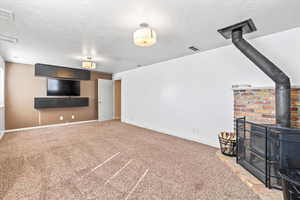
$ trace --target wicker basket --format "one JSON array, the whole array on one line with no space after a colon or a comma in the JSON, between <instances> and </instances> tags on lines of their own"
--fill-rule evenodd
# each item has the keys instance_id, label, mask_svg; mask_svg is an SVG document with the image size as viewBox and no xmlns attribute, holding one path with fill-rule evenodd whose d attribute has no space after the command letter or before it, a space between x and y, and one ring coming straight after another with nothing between
<instances>
[{"instance_id":1,"label":"wicker basket","mask_svg":"<svg viewBox=\"0 0 300 200\"><path fill-rule=\"evenodd\" d=\"M228 132L221 132L218 137L219 139L221 151L224 155L231 156L236 156L236 135L234 133Z\"/></svg>"}]
</instances>

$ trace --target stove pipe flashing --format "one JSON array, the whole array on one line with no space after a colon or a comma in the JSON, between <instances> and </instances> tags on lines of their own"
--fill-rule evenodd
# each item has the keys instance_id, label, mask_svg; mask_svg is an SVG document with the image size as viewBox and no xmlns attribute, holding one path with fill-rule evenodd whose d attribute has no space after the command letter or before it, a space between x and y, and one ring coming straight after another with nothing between
<instances>
[{"instance_id":1,"label":"stove pipe flashing","mask_svg":"<svg viewBox=\"0 0 300 200\"><path fill-rule=\"evenodd\" d=\"M256 28L252 20L250 19L239 23L219 30L217 31L220 33L227 39L231 38L234 45L249 59L256 65L268 76L275 82L276 87L275 91L276 111L276 124L282 127L290 127L290 92L291 89L289 77L283 72L273 63L263 55L243 38L243 34L250 33L256 30Z\"/></svg>"}]
</instances>

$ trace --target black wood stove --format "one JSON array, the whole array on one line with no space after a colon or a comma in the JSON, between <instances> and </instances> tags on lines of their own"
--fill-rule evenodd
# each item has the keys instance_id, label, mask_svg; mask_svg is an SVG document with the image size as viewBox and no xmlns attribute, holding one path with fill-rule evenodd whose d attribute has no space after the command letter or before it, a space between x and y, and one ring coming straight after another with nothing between
<instances>
[{"instance_id":1,"label":"black wood stove","mask_svg":"<svg viewBox=\"0 0 300 200\"><path fill-rule=\"evenodd\" d=\"M290 126L291 113L290 109L291 101L291 96L290 91L291 89L289 77L282 71L278 67L244 39L243 35L253 32L257 30L252 20L248 18L248 20L217 30L225 39L231 39L233 44L251 61L263 72L274 81L275 85L276 119L276 125L264 125L247 122L245 118L236 120L237 146L238 150L237 157L237 162L258 178L265 183L267 187L280 188L281 186L281 179L279 175L279 169L300 169L300 129L291 129Z\"/></svg>"},{"instance_id":2,"label":"black wood stove","mask_svg":"<svg viewBox=\"0 0 300 200\"><path fill-rule=\"evenodd\" d=\"M279 174L279 169L300 169L300 129L284 128L273 125L265 125L249 122L244 118L240 118L236 120L237 146L237 162L265 184L269 188L274 188L281 189L281 177Z\"/></svg>"}]
</instances>

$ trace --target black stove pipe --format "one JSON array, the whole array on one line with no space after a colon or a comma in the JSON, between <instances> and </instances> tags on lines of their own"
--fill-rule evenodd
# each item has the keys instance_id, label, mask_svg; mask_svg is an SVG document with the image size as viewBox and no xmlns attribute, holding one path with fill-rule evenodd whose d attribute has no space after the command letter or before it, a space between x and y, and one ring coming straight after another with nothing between
<instances>
[{"instance_id":1,"label":"black stove pipe","mask_svg":"<svg viewBox=\"0 0 300 200\"><path fill-rule=\"evenodd\" d=\"M283 72L273 63L263 55L243 38L243 32L242 28L239 28L232 30L231 35L232 41L235 46L248 58L255 64L267 75L275 82L276 86L275 94L276 98L276 124L282 127L290 127L290 107L291 103L290 96L290 91L291 89L289 77Z\"/></svg>"}]
</instances>

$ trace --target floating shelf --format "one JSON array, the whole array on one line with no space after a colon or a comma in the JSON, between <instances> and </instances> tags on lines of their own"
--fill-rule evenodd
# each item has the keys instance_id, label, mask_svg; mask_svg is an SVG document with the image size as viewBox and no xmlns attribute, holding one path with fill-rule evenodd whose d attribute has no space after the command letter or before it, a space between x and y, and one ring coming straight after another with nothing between
<instances>
[{"instance_id":1,"label":"floating shelf","mask_svg":"<svg viewBox=\"0 0 300 200\"><path fill-rule=\"evenodd\" d=\"M69 68L65 67L57 66L42 64L35 64L35 76L41 76L53 78L66 79L86 80L90 80L91 78L91 72L86 70Z\"/></svg>"},{"instance_id":2,"label":"floating shelf","mask_svg":"<svg viewBox=\"0 0 300 200\"><path fill-rule=\"evenodd\" d=\"M55 98L39 97L35 97L34 100L34 108L36 109L55 108L74 107L84 107L89 106L89 98L85 97L79 97L69 98L71 97L63 98Z\"/></svg>"}]
</instances>

